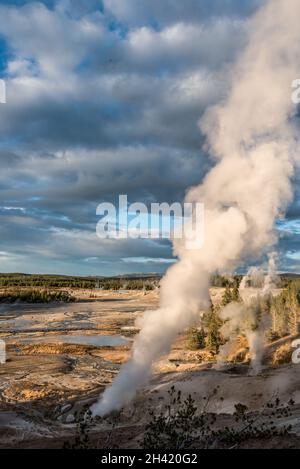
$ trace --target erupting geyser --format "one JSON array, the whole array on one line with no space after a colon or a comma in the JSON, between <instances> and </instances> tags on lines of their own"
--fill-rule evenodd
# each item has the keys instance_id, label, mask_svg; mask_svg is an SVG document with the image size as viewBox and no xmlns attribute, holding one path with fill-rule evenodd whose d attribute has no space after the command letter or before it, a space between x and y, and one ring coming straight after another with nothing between
<instances>
[{"instance_id":1,"label":"erupting geyser","mask_svg":"<svg viewBox=\"0 0 300 469\"><path fill-rule=\"evenodd\" d=\"M185 240L174 242L174 251L179 259L178 263L170 268L161 284L160 308L155 311L147 311L140 323L141 331L135 340L131 359L122 369L110 388L105 391L99 402L91 408L94 415L105 415L114 409L119 409L133 398L138 388L145 384L154 361L168 351L177 334L198 318L199 310L209 307L209 281L211 274L218 270L232 270L242 265L249 259L258 259L276 244L277 238L274 226L277 217L283 213L292 198L291 180L299 159L299 146L292 118L297 110L291 99L291 82L298 77L300 69L300 30L299 26L300 0L269 0L248 24L248 44L231 71L231 88L225 102L208 110L201 123L201 129L206 134L210 152L216 158L216 164L199 186L191 189L187 195L187 201L205 203L205 239L203 248L196 251L186 249Z\"/></svg>"}]
</instances>

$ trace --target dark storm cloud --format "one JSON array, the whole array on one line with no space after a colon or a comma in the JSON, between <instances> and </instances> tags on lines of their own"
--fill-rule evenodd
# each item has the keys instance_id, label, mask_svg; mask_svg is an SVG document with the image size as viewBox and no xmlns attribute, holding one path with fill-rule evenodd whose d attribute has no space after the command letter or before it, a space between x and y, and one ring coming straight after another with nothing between
<instances>
[{"instance_id":1,"label":"dark storm cloud","mask_svg":"<svg viewBox=\"0 0 300 469\"><path fill-rule=\"evenodd\" d=\"M26 147L38 149L42 146L54 149L68 148L75 145L82 146L106 147L136 143L189 147L195 150L200 148L201 138L197 126L197 121L208 104L215 102L221 97L225 86L222 74L218 74L223 64L232 60L243 41L244 25L242 19L215 18L208 23L200 20L193 24L178 17L177 22L157 31L150 27L130 28L124 37L110 27L105 8L74 18L69 12L75 12L71 2L59 2L54 10L50 10L44 4L27 2L22 8L0 7L0 30L10 48L11 58L7 65L8 103L0 115L0 136Z\"/></svg>"},{"instance_id":2,"label":"dark storm cloud","mask_svg":"<svg viewBox=\"0 0 300 469\"><path fill-rule=\"evenodd\" d=\"M60 0L39 2L23 1L3 1L0 6L0 50L2 58L0 70L7 83L7 104L0 107L0 157L1 225L0 229L2 270L28 270L97 273L163 270L172 256L170 242L128 241L117 242L97 240L95 233L97 204L103 201L116 202L119 193L128 194L129 202L180 201L188 187L199 182L212 163L202 149L203 140L197 124L208 105L218 102L224 95L228 86L225 70L242 48L245 38L245 20L260 4L261 0L209 0L102 0ZM297 250L297 241L293 233L282 240L282 250ZM299 217L299 197L288 212L288 220Z\"/></svg>"}]
</instances>

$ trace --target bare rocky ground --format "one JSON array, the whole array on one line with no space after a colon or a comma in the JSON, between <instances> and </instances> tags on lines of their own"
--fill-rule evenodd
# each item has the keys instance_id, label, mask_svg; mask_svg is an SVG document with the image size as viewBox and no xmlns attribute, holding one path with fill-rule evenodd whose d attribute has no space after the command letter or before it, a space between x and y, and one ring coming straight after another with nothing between
<instances>
[{"instance_id":1,"label":"bare rocky ground","mask_svg":"<svg viewBox=\"0 0 300 469\"><path fill-rule=\"evenodd\" d=\"M3 305L0 314L0 338L6 340L8 360L5 365L0 365L0 448L62 448L65 442L73 441L76 430L75 415L83 409L85 405L93 403L117 374L121 364L128 360L133 337L136 332L135 321L145 310L155 308L158 303L158 292L107 292L73 291L79 302L68 304L28 305L23 304ZM300 447L300 365L271 366L271 356L274 350L270 348L262 373L258 376L252 376L248 364L230 365L221 371L214 369L213 363L202 363L208 357L199 352L187 351L186 338L183 333L175 343L170 354L155 365L153 377L148 387L139 393L135 401L124 409L115 420L110 418L96 424L91 435L92 445L102 448L135 448L140 445L145 425L149 419L148 410L153 407L159 412L167 401L168 391L173 384L184 395L191 395L199 409L203 409L203 399L207 398L204 411L218 414L216 425L219 429L233 422L232 413L237 403L242 403L255 412L278 395L283 403L293 399L295 404L290 415L276 423L278 427L288 424L292 426L292 435L270 438L265 441L250 441L242 443L242 447ZM212 299L217 302L222 298L223 289L213 289Z\"/></svg>"}]
</instances>

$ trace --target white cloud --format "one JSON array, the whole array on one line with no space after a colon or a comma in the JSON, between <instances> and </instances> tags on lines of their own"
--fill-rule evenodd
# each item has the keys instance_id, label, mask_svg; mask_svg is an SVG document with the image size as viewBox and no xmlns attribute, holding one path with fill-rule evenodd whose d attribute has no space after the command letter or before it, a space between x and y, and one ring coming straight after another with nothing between
<instances>
[{"instance_id":1,"label":"white cloud","mask_svg":"<svg viewBox=\"0 0 300 469\"><path fill-rule=\"evenodd\" d=\"M105 0L103 13L97 0L59 0L52 10L42 3L28 1L24 7L0 4L0 33L8 47L4 72L7 88L7 103L0 111L1 167L0 180L2 206L13 208L2 212L1 239L4 252L24 252L33 266L34 253L53 260L56 254L70 260L102 256L101 263L107 258L167 258L171 251L167 245L138 243L137 247L106 243L103 249L91 239L94 235L96 205L103 200L111 200L120 193L128 193L133 201L176 201L189 186L198 182L210 163L201 149L202 139L197 123L206 107L222 98L228 82L223 67L232 60L243 44L245 18L260 0L212 0L206 3L195 0ZM17 213L17 207L24 207L26 213Z\"/></svg>"}]
</instances>

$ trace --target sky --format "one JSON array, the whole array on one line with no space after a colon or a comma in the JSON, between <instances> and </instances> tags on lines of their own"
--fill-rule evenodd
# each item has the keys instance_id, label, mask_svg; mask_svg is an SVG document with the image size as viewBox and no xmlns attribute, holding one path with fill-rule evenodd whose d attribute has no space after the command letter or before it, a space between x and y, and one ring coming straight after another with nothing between
<instances>
[{"instance_id":1,"label":"sky","mask_svg":"<svg viewBox=\"0 0 300 469\"><path fill-rule=\"evenodd\" d=\"M0 0L0 78L5 80L7 89L7 103L0 106L0 272L56 273L78 275L114 275L137 272L164 272L174 260L169 240L125 239L121 240L101 239L96 237L97 205L103 202L117 203L119 194L127 194L130 203L181 202L187 189L200 181L213 163L205 149L204 138L199 129L199 121L207 107L220 101L226 94L227 87L226 72L245 44L247 18L257 10L262 0L53 0L40 2ZM300 248L300 204L299 179L295 176L295 199L284 220L278 220L280 270L299 272Z\"/></svg>"}]
</instances>

